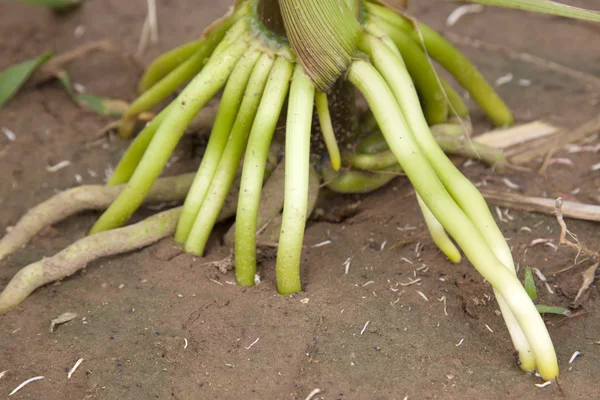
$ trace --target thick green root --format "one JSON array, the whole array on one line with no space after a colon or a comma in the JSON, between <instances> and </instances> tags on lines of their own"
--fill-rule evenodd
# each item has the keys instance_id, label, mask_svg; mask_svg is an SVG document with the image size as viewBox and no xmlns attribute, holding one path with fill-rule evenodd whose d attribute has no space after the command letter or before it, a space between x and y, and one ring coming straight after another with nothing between
<instances>
[{"instance_id":1,"label":"thick green root","mask_svg":"<svg viewBox=\"0 0 600 400\"><path fill-rule=\"evenodd\" d=\"M264 177L264 171L268 158L269 149L283 105L287 96L293 71L293 65L283 57L278 57L273 66L249 136L246 154L243 164L241 187L242 196L240 197L235 227L235 239L236 277L238 284L246 286L253 286L256 269L256 235L257 227L266 216L260 213L261 193ZM267 198L264 200L270 204L278 200Z\"/></svg>"},{"instance_id":2,"label":"thick green root","mask_svg":"<svg viewBox=\"0 0 600 400\"><path fill-rule=\"evenodd\" d=\"M354 170L336 171L323 167L322 172L327 188L334 192L342 194L363 194L372 192L384 186L401 173L400 165L396 164L385 170L378 173L366 171Z\"/></svg>"},{"instance_id":3,"label":"thick green root","mask_svg":"<svg viewBox=\"0 0 600 400\"><path fill-rule=\"evenodd\" d=\"M363 48L371 57L376 69L364 62L356 61L350 69L350 80L357 85L371 106L388 144L397 157L416 190L438 220L457 242L477 269L499 292L509 305L508 311L513 313L531 346L540 374L546 379L552 379L559 373L553 346L543 322L514 273L497 258L495 251L503 260L506 254L498 247L500 243L493 238L493 226L482 226L482 219L469 219L466 214L481 210L478 206L479 194L466 198L463 193L454 193L457 184L466 187L468 181L462 175L454 174L455 167L447 159L433 138L419 108L416 95L401 60L396 59L397 55L380 40L372 36L365 40ZM440 178L447 184L446 188L440 183ZM380 76L377 69L384 75L385 81ZM455 179L448 180L450 173ZM460 209L454 201L461 203ZM404 113L408 122L402 118ZM453 193L451 198L448 191Z\"/></svg>"},{"instance_id":4,"label":"thick green root","mask_svg":"<svg viewBox=\"0 0 600 400\"><path fill-rule=\"evenodd\" d=\"M417 103L418 97L402 61L388 45L372 36L368 40L367 48L377 69L381 71L410 127L416 141L453 200L467 216L484 240L486 249L491 251L494 258L500 261L512 274L516 276L511 252L502 234L494 220L485 201L477 189L455 166L445 155L434 139ZM543 366L539 366L540 371L549 376L557 368L554 349L547 331L543 327L543 322L536 312L526 317L522 314L520 319L515 319L517 311L512 304L509 308L500 290L506 288L492 284L497 292L498 302L506 322L514 344L521 357L521 367L525 369L535 366L538 356ZM475 267L483 274L481 267L471 260ZM522 306L522 310L531 309L528 304ZM450 228L440 220L445 228L450 232ZM460 244L459 238L453 235L454 239ZM468 254L468 249L461 245L464 251ZM483 249L479 249L478 255L483 254ZM535 347L530 341L536 339ZM429 206L427 199L423 197L424 202ZM390 138L385 137L391 147ZM525 324L528 319L529 327Z\"/></svg>"},{"instance_id":5,"label":"thick green root","mask_svg":"<svg viewBox=\"0 0 600 400\"><path fill-rule=\"evenodd\" d=\"M253 69L239 111L213 178L187 238L185 245L185 250L202 256L206 244L213 228L224 200L226 197L247 145L249 135L256 116L256 111L259 106L269 74L274 64L273 58L267 54L262 54ZM265 146L265 162L269 146ZM263 165L260 172L265 171Z\"/></svg>"},{"instance_id":6,"label":"thick green root","mask_svg":"<svg viewBox=\"0 0 600 400\"><path fill-rule=\"evenodd\" d=\"M260 56L259 52L251 50L242 57L233 70L225 88L211 133L202 161L190 190L190 194L186 199L180 220L175 235L175 240L179 243L185 243L192 228L217 170L222 157L243 99L244 93L254 67Z\"/></svg>"},{"instance_id":7,"label":"thick green root","mask_svg":"<svg viewBox=\"0 0 600 400\"><path fill-rule=\"evenodd\" d=\"M278 250L276 268L277 287L280 294L289 294L301 291L300 268L300 262L307 210L308 198L311 124L315 90L309 78L305 75L302 67L297 63L293 77L290 92L287 119L285 151L286 156L285 161L286 172L284 205L281 232Z\"/></svg>"},{"instance_id":8,"label":"thick green root","mask_svg":"<svg viewBox=\"0 0 600 400\"><path fill-rule=\"evenodd\" d=\"M336 140L329 110L328 99L326 93L317 91L315 94L315 104L323 137L331 162L331 164L334 170L339 170L341 166L341 157L339 148Z\"/></svg>"},{"instance_id":9,"label":"thick green root","mask_svg":"<svg viewBox=\"0 0 600 400\"><path fill-rule=\"evenodd\" d=\"M192 42L185 44L162 55L152 62L152 63L146 70L140 81L138 88L139 93L144 93L186 61L202 50L206 54L204 62L208 59L214 49L223 38L225 34L237 20L247 14L247 9L233 13L233 16L231 11L214 22L204 30L201 38Z\"/></svg>"},{"instance_id":10,"label":"thick green root","mask_svg":"<svg viewBox=\"0 0 600 400\"><path fill-rule=\"evenodd\" d=\"M204 105L221 89L236 63L249 46L245 41L238 41L230 46L227 50L211 60L178 97L175 101L176 106L171 107L153 138L141 161L126 187L117 199L99 219L90 232L95 233L116 228L123 225L140 205L153 183L160 173L187 127L193 118Z\"/></svg>"},{"instance_id":11,"label":"thick green root","mask_svg":"<svg viewBox=\"0 0 600 400\"><path fill-rule=\"evenodd\" d=\"M446 122L448 115L448 105L445 98L443 89L437 74L430 61L419 45L415 42L411 36L402 30L396 29L385 20L369 15L368 21L385 30L400 52L406 63L407 68L412 77L419 95L425 116L430 125L438 124Z\"/></svg>"},{"instance_id":12,"label":"thick green root","mask_svg":"<svg viewBox=\"0 0 600 400\"><path fill-rule=\"evenodd\" d=\"M263 231L270 222L278 216L283 208L284 189L285 177L285 166L284 162L280 162L268 178L261 190L261 198L258 209L258 213L256 223L256 230L255 235ZM237 220L224 236L224 244L229 247L235 248L235 236Z\"/></svg>"},{"instance_id":13,"label":"thick green root","mask_svg":"<svg viewBox=\"0 0 600 400\"><path fill-rule=\"evenodd\" d=\"M451 73L462 86L469 91L474 100L478 103L495 125L504 126L513 123L513 116L506 105L473 64L451 44L444 38L425 24L419 23L415 26L411 20L381 6L367 2L363 2L370 15L378 18L376 26L381 22L380 28L391 37L398 36L398 30L411 36L414 41L423 48L425 52L444 67L447 71Z\"/></svg>"},{"instance_id":14,"label":"thick green root","mask_svg":"<svg viewBox=\"0 0 600 400\"><path fill-rule=\"evenodd\" d=\"M416 196L431 237L434 242L441 251L454 263L459 263L462 257L459 251L451 240L447 235L444 228L435 217L423 201L419 195Z\"/></svg>"},{"instance_id":15,"label":"thick green root","mask_svg":"<svg viewBox=\"0 0 600 400\"><path fill-rule=\"evenodd\" d=\"M220 44L235 36L247 31L249 22L247 18L243 18L236 23L234 27L229 30L227 39L222 40L237 15L224 21L213 30L200 44L195 53L155 83L152 82L165 70L173 65L173 61L191 49L187 48L173 54L168 54L152 65L144 78L147 82L143 85L153 83L148 89L132 103L121 119L119 126L119 134L124 137L129 137L133 134L137 117L142 112L149 110L165 99L182 85L200 72L215 49ZM247 6L235 13L247 12Z\"/></svg>"}]
</instances>

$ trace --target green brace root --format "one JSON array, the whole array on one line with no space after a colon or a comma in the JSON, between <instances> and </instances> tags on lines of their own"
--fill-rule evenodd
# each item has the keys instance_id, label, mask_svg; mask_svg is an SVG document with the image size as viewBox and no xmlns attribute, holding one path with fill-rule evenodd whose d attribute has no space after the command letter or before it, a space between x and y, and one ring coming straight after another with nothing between
<instances>
[{"instance_id":1,"label":"green brace root","mask_svg":"<svg viewBox=\"0 0 600 400\"><path fill-rule=\"evenodd\" d=\"M134 173L158 129L163 122L165 118L170 112L172 105L169 105L153 118L135 138L128 148L110 177L108 181L108 185L119 185L128 182Z\"/></svg>"},{"instance_id":2,"label":"green brace root","mask_svg":"<svg viewBox=\"0 0 600 400\"><path fill-rule=\"evenodd\" d=\"M502 151L476 142L464 136L462 127L458 125L443 124L436 126L439 128L432 127L432 133L437 143L445 153L474 159L478 159L500 171L506 167L506 159ZM350 165L356 168L367 170L377 170L388 167L396 163L395 157L390 153L388 144L381 132L375 132L359 142L356 149L357 152L350 159Z\"/></svg>"},{"instance_id":3,"label":"green brace root","mask_svg":"<svg viewBox=\"0 0 600 400\"><path fill-rule=\"evenodd\" d=\"M186 82L201 71L207 59L218 43L231 43L232 38L238 39L241 34L248 30L249 22L248 18L242 18L228 31L226 36L221 42L218 36L212 37L210 43L202 47L191 57L181 64L133 102L121 119L119 127L119 132L122 137L130 137L133 133L136 121L139 114L152 108L166 98Z\"/></svg>"},{"instance_id":4,"label":"green brace root","mask_svg":"<svg viewBox=\"0 0 600 400\"><path fill-rule=\"evenodd\" d=\"M392 92L376 69L365 61L355 61L350 69L349 78L362 92L374 113L390 147L398 158L409 179L435 217L457 242L477 269L506 300L517 321L528 339L536 358L539 372L544 379L552 379L559 374L553 346L542 319L517 278L496 256L473 223L456 204L444 187L416 142L409 127L404 119ZM373 57L375 64L389 72L384 60L379 58L378 50L373 49ZM370 42L375 47L376 38ZM420 118L424 118L419 108Z\"/></svg>"},{"instance_id":5,"label":"green brace root","mask_svg":"<svg viewBox=\"0 0 600 400\"><path fill-rule=\"evenodd\" d=\"M113 229L125 223L140 205L153 183L159 175L189 123L197 113L216 93L224 84L235 65L249 45L244 41L238 41L230 47L224 53L210 61L205 67L184 90L175 101L176 106L172 107L160 126L127 186L118 198L100 218L92 228L91 233Z\"/></svg>"},{"instance_id":6,"label":"green brace root","mask_svg":"<svg viewBox=\"0 0 600 400\"><path fill-rule=\"evenodd\" d=\"M276 243L279 241L282 223L282 215L278 214L273 217L268 219L264 219L265 223L258 229L257 236L258 239L263 241ZM307 203L306 221L308 219L315 209L320 191L320 176L311 165L309 173L309 179ZM282 182L277 200L281 199L280 211L283 207L284 189L284 184Z\"/></svg>"},{"instance_id":7,"label":"green brace root","mask_svg":"<svg viewBox=\"0 0 600 400\"><path fill-rule=\"evenodd\" d=\"M429 209L420 196L416 194L417 200L432 239L439 249L454 263L459 263L461 260L461 254L449 237L448 237L444 228Z\"/></svg>"},{"instance_id":8,"label":"green brace root","mask_svg":"<svg viewBox=\"0 0 600 400\"><path fill-rule=\"evenodd\" d=\"M244 286L253 286L256 272L256 236L265 165L267 161L269 148L289 87L293 71L293 65L283 57L278 57L274 64L252 127L248 142L247 150L242 170L242 176L235 227L235 243L236 279L238 284Z\"/></svg>"},{"instance_id":9,"label":"green brace root","mask_svg":"<svg viewBox=\"0 0 600 400\"><path fill-rule=\"evenodd\" d=\"M300 266L308 199L310 144L311 125L315 88L301 66L297 63L294 73L290 90L287 119L286 123L285 162L286 171L284 205L280 238L277 256L276 269L277 288L280 294L288 294L301 291Z\"/></svg>"},{"instance_id":10,"label":"green brace root","mask_svg":"<svg viewBox=\"0 0 600 400\"><path fill-rule=\"evenodd\" d=\"M242 57L235 67L226 85L206 149L192 186L184 204L183 210L176 230L175 241L182 244L186 241L206 196L208 190L215 174L228 141L248 83L254 67L260 56L257 50L251 49Z\"/></svg>"},{"instance_id":11,"label":"green brace root","mask_svg":"<svg viewBox=\"0 0 600 400\"><path fill-rule=\"evenodd\" d=\"M335 136L335 134L331 120L329 109L327 94L323 92L317 91L315 94L315 104L320 125L325 144L328 151L332 166L334 170L338 170L341 166L341 157L339 148Z\"/></svg>"},{"instance_id":12,"label":"green brace root","mask_svg":"<svg viewBox=\"0 0 600 400\"><path fill-rule=\"evenodd\" d=\"M450 194L475 225L488 247L514 277L514 266L510 250L502 234L495 223L484 199L470 181L464 177L443 153L433 138L418 106L414 104L417 97L401 59L390 49L375 37L371 36L367 40L370 47L366 50L372 57L374 63L384 76L413 130L416 139ZM502 293L504 287L493 284L498 293L498 302L522 362L521 367L525 369L537 365L542 376L546 377L558 373L554 349L548 334L538 313L532 314L525 318L529 304L522 304L523 310L517 310L513 299L506 299L506 293ZM448 230L447 225L440 220ZM458 241L458 237L451 235ZM460 245L466 253L465 247ZM478 265L471 260L478 269Z\"/></svg>"},{"instance_id":13,"label":"green brace root","mask_svg":"<svg viewBox=\"0 0 600 400\"><path fill-rule=\"evenodd\" d=\"M143 93L147 91L163 78L202 49L207 54L202 62L205 62L218 44L224 38L225 34L237 20L248 14L248 7L246 6L233 13L229 12L205 29L200 39L188 43L174 49L160 56L151 63L144 73L138 85L138 92Z\"/></svg>"},{"instance_id":14,"label":"green brace root","mask_svg":"<svg viewBox=\"0 0 600 400\"><path fill-rule=\"evenodd\" d=\"M430 125L446 122L448 114L448 105L436 71L430 61L421 48L413 39L410 35L403 31L398 29L394 29L392 25L380 18L368 15L368 20L367 27L371 29L373 25L378 27L386 32L392 40L400 52L404 60L406 60L406 66L414 82L417 89L426 119Z\"/></svg>"},{"instance_id":15,"label":"green brace root","mask_svg":"<svg viewBox=\"0 0 600 400\"><path fill-rule=\"evenodd\" d=\"M389 23L381 27L387 35L392 35L393 31L388 31L385 27L403 31L409 34L417 44L424 46L425 51L455 77L458 82L470 93L474 100L478 103L495 125L500 126L510 125L513 121L512 114L506 105L473 64L447 40L425 24L419 23L416 29L411 20L397 14L393 11L371 3L364 2L367 11Z\"/></svg>"},{"instance_id":16,"label":"green brace root","mask_svg":"<svg viewBox=\"0 0 600 400\"><path fill-rule=\"evenodd\" d=\"M244 95L241 106L222 156L203 203L199 210L194 223L185 244L185 250L195 254L202 255L219 213L240 164L256 114L269 74L274 63L273 58L268 54L262 54L254 68Z\"/></svg>"},{"instance_id":17,"label":"green brace root","mask_svg":"<svg viewBox=\"0 0 600 400\"><path fill-rule=\"evenodd\" d=\"M444 90L448 100L450 108L449 113L451 115L455 115L461 118L467 118L469 115L469 111L468 107L456 90L446 81L440 77L441 82L443 90Z\"/></svg>"}]
</instances>

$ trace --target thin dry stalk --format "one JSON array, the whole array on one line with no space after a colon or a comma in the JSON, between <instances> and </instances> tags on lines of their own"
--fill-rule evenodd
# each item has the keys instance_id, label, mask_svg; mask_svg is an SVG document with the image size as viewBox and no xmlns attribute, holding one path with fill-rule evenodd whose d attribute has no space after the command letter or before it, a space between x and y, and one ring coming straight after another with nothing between
<instances>
[{"instance_id":1,"label":"thin dry stalk","mask_svg":"<svg viewBox=\"0 0 600 400\"><path fill-rule=\"evenodd\" d=\"M555 151L562 148L571 143L577 142L596 132L600 129L600 115L584 123L573 130L566 129L554 135L544 144L538 145L534 148L520 153L511 157L510 161L515 164L522 164L532 160L540 156L545 155L545 161L540 172L545 172L545 166L550 161Z\"/></svg>"},{"instance_id":2,"label":"thin dry stalk","mask_svg":"<svg viewBox=\"0 0 600 400\"><path fill-rule=\"evenodd\" d=\"M542 121L535 121L528 123L507 128L496 129L476 136L473 141L492 147L499 149L511 149L506 151L505 155L511 155L511 150L517 146L522 149L524 143L541 139L558 132L559 128Z\"/></svg>"},{"instance_id":3,"label":"thin dry stalk","mask_svg":"<svg viewBox=\"0 0 600 400\"><path fill-rule=\"evenodd\" d=\"M480 190L486 200L495 205L523 211L536 212L549 215L555 215L555 201L551 199L536 197L525 196L514 193L507 193L485 190ZM563 201L562 206L562 212L565 217L584 220L600 222L600 206L580 203L569 201Z\"/></svg>"}]
</instances>

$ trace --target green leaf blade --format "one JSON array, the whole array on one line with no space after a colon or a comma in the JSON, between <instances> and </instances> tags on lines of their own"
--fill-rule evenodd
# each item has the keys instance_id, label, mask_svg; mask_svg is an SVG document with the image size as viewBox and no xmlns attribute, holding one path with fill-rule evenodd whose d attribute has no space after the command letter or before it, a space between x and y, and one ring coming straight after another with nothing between
<instances>
[{"instance_id":1,"label":"green leaf blade","mask_svg":"<svg viewBox=\"0 0 600 400\"><path fill-rule=\"evenodd\" d=\"M0 107L7 103L18 91L32 74L38 68L53 56L53 52L47 52L35 59L28 60L11 66L0 72Z\"/></svg>"},{"instance_id":2,"label":"green leaf blade","mask_svg":"<svg viewBox=\"0 0 600 400\"><path fill-rule=\"evenodd\" d=\"M553 314L562 315L568 317L572 315L571 311L565 308L561 307L542 305L536 305L536 307L537 311L541 314Z\"/></svg>"},{"instance_id":3,"label":"green leaf blade","mask_svg":"<svg viewBox=\"0 0 600 400\"><path fill-rule=\"evenodd\" d=\"M51 8L57 10L66 10L74 8L80 6L83 0L14 0L18 2L31 4Z\"/></svg>"},{"instance_id":4,"label":"green leaf blade","mask_svg":"<svg viewBox=\"0 0 600 400\"><path fill-rule=\"evenodd\" d=\"M74 101L79 105L98 114L108 116L122 116L127 108L127 103L117 100L108 99L89 94L81 94L73 96Z\"/></svg>"},{"instance_id":5,"label":"green leaf blade","mask_svg":"<svg viewBox=\"0 0 600 400\"><path fill-rule=\"evenodd\" d=\"M571 18L600 22L600 11L594 11L567 5L548 0L471 0L474 2L482 4L531 11Z\"/></svg>"},{"instance_id":6,"label":"green leaf blade","mask_svg":"<svg viewBox=\"0 0 600 400\"><path fill-rule=\"evenodd\" d=\"M113 99L109 99L90 94L77 94L73 88L71 78L65 70L61 70L57 73L56 77L72 98L75 103L84 109L95 112L100 115L111 116L122 116L128 108L129 104L121 100Z\"/></svg>"},{"instance_id":7,"label":"green leaf blade","mask_svg":"<svg viewBox=\"0 0 600 400\"><path fill-rule=\"evenodd\" d=\"M537 294L534 280L531 269L530 267L526 267L525 272L524 287L528 295L531 299L531 300L535 300L537 298Z\"/></svg>"}]
</instances>

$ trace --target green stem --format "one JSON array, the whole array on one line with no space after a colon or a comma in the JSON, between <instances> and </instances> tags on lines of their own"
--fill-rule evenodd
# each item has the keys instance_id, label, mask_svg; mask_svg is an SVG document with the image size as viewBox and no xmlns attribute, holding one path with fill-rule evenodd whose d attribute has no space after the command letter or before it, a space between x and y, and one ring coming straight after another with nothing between
<instances>
[{"instance_id":1,"label":"green stem","mask_svg":"<svg viewBox=\"0 0 600 400\"><path fill-rule=\"evenodd\" d=\"M286 173L283 217L277 257L276 270L277 286L280 294L288 294L301 291L300 266L308 199L309 171L310 145L311 124L315 89L310 80L305 74L303 68L297 63L293 77L290 92L286 125L285 162Z\"/></svg>"},{"instance_id":2,"label":"green stem","mask_svg":"<svg viewBox=\"0 0 600 400\"><path fill-rule=\"evenodd\" d=\"M201 47L196 53L187 60L181 64L166 76L136 99L130 106L120 121L119 132L122 137L130 137L133 133L137 117L140 113L150 109L165 99L178 88L201 71L207 59L220 41L220 36L213 36L206 45ZM230 42L232 37L239 37L243 32L247 31L249 24L248 18L243 18L234 25L229 31L224 41Z\"/></svg>"},{"instance_id":3,"label":"green stem","mask_svg":"<svg viewBox=\"0 0 600 400\"><path fill-rule=\"evenodd\" d=\"M278 57L274 64L250 133L245 159L243 164L241 185L235 227L235 241L236 279L239 285L246 286L253 286L256 272L256 238L258 214L260 203L264 172L270 145L289 88L289 84L293 70L293 65L283 57Z\"/></svg>"},{"instance_id":4,"label":"green stem","mask_svg":"<svg viewBox=\"0 0 600 400\"><path fill-rule=\"evenodd\" d=\"M429 209L420 196L416 194L417 200L430 234L434 242L441 251L454 263L459 263L461 260L461 254L449 237L448 237L444 228Z\"/></svg>"},{"instance_id":5,"label":"green stem","mask_svg":"<svg viewBox=\"0 0 600 400\"><path fill-rule=\"evenodd\" d=\"M394 27L383 19L369 16L367 26L370 31L375 26L385 31L389 36L397 47L406 63L406 66L414 82L416 88L418 92L425 116L430 125L446 122L448 114L448 107L444 93L437 74L432 64L419 45L414 41L410 35L403 31Z\"/></svg>"},{"instance_id":6,"label":"green stem","mask_svg":"<svg viewBox=\"0 0 600 400\"><path fill-rule=\"evenodd\" d=\"M227 144L247 86L253 70L260 56L260 52L254 49L250 49L242 57L233 70L226 85L206 149L189 194L186 198L181 216L179 220L175 236L175 241L182 244L186 241L206 196Z\"/></svg>"},{"instance_id":7,"label":"green stem","mask_svg":"<svg viewBox=\"0 0 600 400\"><path fill-rule=\"evenodd\" d=\"M506 105L473 64L447 40L425 24L419 23L417 30L411 21L384 7L365 2L368 12L386 21L394 27L410 34L417 44L423 45L427 53L453 75L462 86L467 89L473 98L482 108L495 125L501 126L510 125L513 121L512 114Z\"/></svg>"},{"instance_id":8,"label":"green stem","mask_svg":"<svg viewBox=\"0 0 600 400\"><path fill-rule=\"evenodd\" d=\"M416 190L440 223L444 226L459 245L476 268L499 292L507 302L524 332L534 352L540 374L545 379L554 379L558 374L558 369L555 351L543 321L517 278L495 255L488 246L482 235L449 195L415 141L390 88L374 67L365 61L355 61L349 71L349 78L361 91L370 105L386 139ZM377 60L375 53L372 57Z\"/></svg>"},{"instance_id":9,"label":"green stem","mask_svg":"<svg viewBox=\"0 0 600 400\"><path fill-rule=\"evenodd\" d=\"M337 172L341 166L341 157L339 148L336 139L331 119L328 102L327 94L318 90L315 94L315 103L321 130L330 158L332 166Z\"/></svg>"},{"instance_id":10,"label":"green stem","mask_svg":"<svg viewBox=\"0 0 600 400\"><path fill-rule=\"evenodd\" d=\"M125 223L140 205L153 183L160 173L191 120L208 102L224 84L235 65L244 52L248 47L247 41L238 41L220 56L212 59L175 100L175 105L170 111L159 128L127 186L118 198L100 218L92 228L91 233L112 229Z\"/></svg>"},{"instance_id":11,"label":"green stem","mask_svg":"<svg viewBox=\"0 0 600 400\"><path fill-rule=\"evenodd\" d=\"M236 174L248 140L248 136L253 124L269 74L273 65L274 61L269 54L262 54L253 70L231 133L215 174L212 180L204 201L201 206L185 244L185 250L195 254L202 255L222 206ZM242 197L246 194L240 190Z\"/></svg>"}]
</instances>

